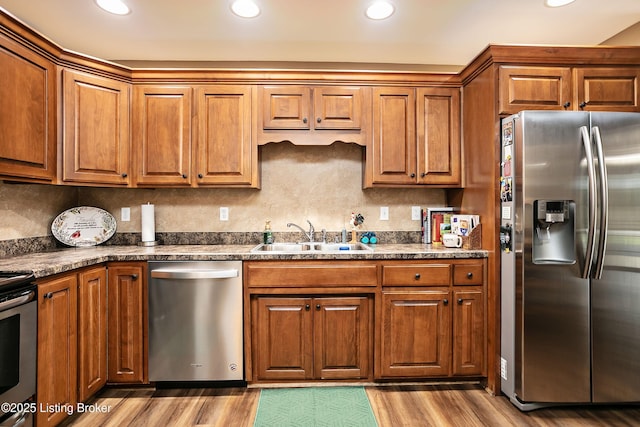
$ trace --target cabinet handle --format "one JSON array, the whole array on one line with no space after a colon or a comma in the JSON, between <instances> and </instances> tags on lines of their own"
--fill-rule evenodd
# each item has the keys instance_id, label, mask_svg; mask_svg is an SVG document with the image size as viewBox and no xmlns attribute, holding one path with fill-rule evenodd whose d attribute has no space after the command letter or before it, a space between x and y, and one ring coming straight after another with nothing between
<instances>
[{"instance_id":1,"label":"cabinet handle","mask_svg":"<svg viewBox=\"0 0 640 427\"><path fill-rule=\"evenodd\" d=\"M443 302L444 305L448 305L448 301L449 303L448 299L444 299Z\"/></svg>"},{"instance_id":2,"label":"cabinet handle","mask_svg":"<svg viewBox=\"0 0 640 427\"><path fill-rule=\"evenodd\" d=\"M584 108L587 104L588 103L584 101L579 104L580 109L584 109Z\"/></svg>"},{"instance_id":3,"label":"cabinet handle","mask_svg":"<svg viewBox=\"0 0 640 427\"><path fill-rule=\"evenodd\" d=\"M305 310L308 311L310 310L310 304L306 304L305 306Z\"/></svg>"},{"instance_id":4,"label":"cabinet handle","mask_svg":"<svg viewBox=\"0 0 640 427\"><path fill-rule=\"evenodd\" d=\"M463 299L459 298L457 301L458 304L461 305L462 305L463 301Z\"/></svg>"},{"instance_id":5,"label":"cabinet handle","mask_svg":"<svg viewBox=\"0 0 640 427\"><path fill-rule=\"evenodd\" d=\"M302 120L305 125L308 121L309 120L305 117L306 118L302 118L304 119Z\"/></svg>"},{"instance_id":6,"label":"cabinet handle","mask_svg":"<svg viewBox=\"0 0 640 427\"><path fill-rule=\"evenodd\" d=\"M43 299L51 299L53 297L53 293L52 292L48 292L46 293L45 293L43 297L45 298Z\"/></svg>"},{"instance_id":7,"label":"cabinet handle","mask_svg":"<svg viewBox=\"0 0 640 427\"><path fill-rule=\"evenodd\" d=\"M134 281L138 279L138 275L136 274L132 274L131 277L133 281L134 279Z\"/></svg>"},{"instance_id":8,"label":"cabinet handle","mask_svg":"<svg viewBox=\"0 0 640 427\"><path fill-rule=\"evenodd\" d=\"M411 178L415 178L416 176L416 174L415 173L411 173L410 176Z\"/></svg>"},{"instance_id":9,"label":"cabinet handle","mask_svg":"<svg viewBox=\"0 0 640 427\"><path fill-rule=\"evenodd\" d=\"M422 178L426 177L426 173L424 172L422 172L421 175Z\"/></svg>"},{"instance_id":10,"label":"cabinet handle","mask_svg":"<svg viewBox=\"0 0 640 427\"><path fill-rule=\"evenodd\" d=\"M415 276L415 280L419 280L421 277L420 273L416 273Z\"/></svg>"},{"instance_id":11,"label":"cabinet handle","mask_svg":"<svg viewBox=\"0 0 640 427\"><path fill-rule=\"evenodd\" d=\"M186 174L182 174L182 178L185 179L188 177Z\"/></svg>"},{"instance_id":12,"label":"cabinet handle","mask_svg":"<svg viewBox=\"0 0 640 427\"><path fill-rule=\"evenodd\" d=\"M198 174L198 178L202 179L203 178L203 174Z\"/></svg>"},{"instance_id":13,"label":"cabinet handle","mask_svg":"<svg viewBox=\"0 0 640 427\"><path fill-rule=\"evenodd\" d=\"M317 123L321 123L322 120L319 116L317 119Z\"/></svg>"},{"instance_id":14,"label":"cabinet handle","mask_svg":"<svg viewBox=\"0 0 640 427\"><path fill-rule=\"evenodd\" d=\"M127 173L123 173L121 174L122 178L125 178L129 175Z\"/></svg>"},{"instance_id":15,"label":"cabinet handle","mask_svg":"<svg viewBox=\"0 0 640 427\"><path fill-rule=\"evenodd\" d=\"M316 310L320 310L321 309L321 305L319 304L316 305Z\"/></svg>"},{"instance_id":16,"label":"cabinet handle","mask_svg":"<svg viewBox=\"0 0 640 427\"><path fill-rule=\"evenodd\" d=\"M468 272L467 274L467 278L471 279L473 277L473 273L472 272Z\"/></svg>"},{"instance_id":17,"label":"cabinet handle","mask_svg":"<svg viewBox=\"0 0 640 427\"><path fill-rule=\"evenodd\" d=\"M563 105L564 108L567 109L570 107L571 103L569 102L565 102Z\"/></svg>"}]
</instances>

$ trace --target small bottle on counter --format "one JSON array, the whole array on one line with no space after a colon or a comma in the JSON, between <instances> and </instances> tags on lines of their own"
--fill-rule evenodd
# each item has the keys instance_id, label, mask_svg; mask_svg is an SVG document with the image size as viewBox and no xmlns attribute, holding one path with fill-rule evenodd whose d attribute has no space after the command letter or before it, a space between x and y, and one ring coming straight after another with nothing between
<instances>
[{"instance_id":1,"label":"small bottle on counter","mask_svg":"<svg viewBox=\"0 0 640 427\"><path fill-rule=\"evenodd\" d=\"M263 233L263 243L266 244L273 244L274 240L273 238L273 234L271 228L270 220L265 221L265 227Z\"/></svg>"}]
</instances>

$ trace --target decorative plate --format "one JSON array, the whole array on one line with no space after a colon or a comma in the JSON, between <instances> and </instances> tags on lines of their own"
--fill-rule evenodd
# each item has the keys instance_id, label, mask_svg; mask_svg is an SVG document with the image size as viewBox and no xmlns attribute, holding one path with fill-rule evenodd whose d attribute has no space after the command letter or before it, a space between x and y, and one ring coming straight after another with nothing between
<instances>
[{"instance_id":1,"label":"decorative plate","mask_svg":"<svg viewBox=\"0 0 640 427\"><path fill-rule=\"evenodd\" d=\"M54 237L63 244L76 247L94 246L102 243L112 237L116 230L116 220L110 213L100 208L83 206L69 209L58 215L54 220L51 227Z\"/></svg>"}]
</instances>

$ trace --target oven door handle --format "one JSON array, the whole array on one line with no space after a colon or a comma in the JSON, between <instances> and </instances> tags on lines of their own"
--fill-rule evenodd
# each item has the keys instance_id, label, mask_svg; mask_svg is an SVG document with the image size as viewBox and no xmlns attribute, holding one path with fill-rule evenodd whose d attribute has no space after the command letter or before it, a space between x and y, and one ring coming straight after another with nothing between
<instances>
[{"instance_id":1,"label":"oven door handle","mask_svg":"<svg viewBox=\"0 0 640 427\"><path fill-rule=\"evenodd\" d=\"M4 311L23 304L27 303L35 298L35 291L30 291L29 293L20 296L0 303L0 312Z\"/></svg>"}]
</instances>

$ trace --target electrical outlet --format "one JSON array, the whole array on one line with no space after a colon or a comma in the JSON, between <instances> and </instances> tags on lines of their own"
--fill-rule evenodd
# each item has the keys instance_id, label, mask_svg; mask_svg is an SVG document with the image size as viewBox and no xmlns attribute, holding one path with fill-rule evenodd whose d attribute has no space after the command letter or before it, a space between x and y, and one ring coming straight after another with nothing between
<instances>
[{"instance_id":1,"label":"electrical outlet","mask_svg":"<svg viewBox=\"0 0 640 427\"><path fill-rule=\"evenodd\" d=\"M412 220L417 221L421 220L421 211L420 206L412 206L411 211L411 218Z\"/></svg>"},{"instance_id":2,"label":"electrical outlet","mask_svg":"<svg viewBox=\"0 0 640 427\"><path fill-rule=\"evenodd\" d=\"M380 207L380 220L389 220L389 208L387 207Z\"/></svg>"},{"instance_id":3,"label":"electrical outlet","mask_svg":"<svg viewBox=\"0 0 640 427\"><path fill-rule=\"evenodd\" d=\"M502 358L501 357L500 363L501 361L500 370L500 375L503 380L507 380L507 363L506 359Z\"/></svg>"},{"instance_id":4,"label":"electrical outlet","mask_svg":"<svg viewBox=\"0 0 640 427\"><path fill-rule=\"evenodd\" d=\"M126 222L130 221L130 208L128 207L124 207L122 208L121 209L121 221Z\"/></svg>"},{"instance_id":5,"label":"electrical outlet","mask_svg":"<svg viewBox=\"0 0 640 427\"><path fill-rule=\"evenodd\" d=\"M227 207L220 207L220 212L219 210L220 217L220 221L228 221L229 219L229 208Z\"/></svg>"}]
</instances>

